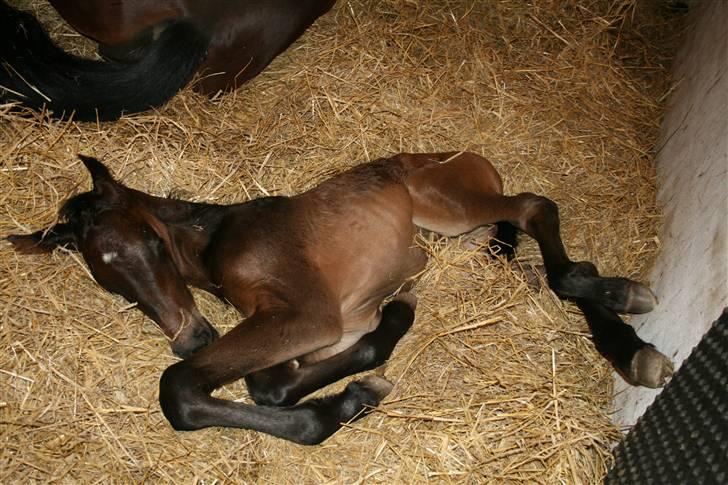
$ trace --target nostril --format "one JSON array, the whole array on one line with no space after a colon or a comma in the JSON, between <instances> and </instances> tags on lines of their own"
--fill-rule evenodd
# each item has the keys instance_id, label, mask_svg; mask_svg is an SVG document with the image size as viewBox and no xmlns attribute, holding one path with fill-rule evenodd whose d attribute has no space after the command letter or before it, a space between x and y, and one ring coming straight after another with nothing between
<instances>
[{"instance_id":1,"label":"nostril","mask_svg":"<svg viewBox=\"0 0 728 485\"><path fill-rule=\"evenodd\" d=\"M199 319L194 326L190 325L183 330L171 344L172 350L174 354L182 358L187 358L200 349L215 341L219 336L216 329L206 321L199 321Z\"/></svg>"},{"instance_id":2,"label":"nostril","mask_svg":"<svg viewBox=\"0 0 728 485\"><path fill-rule=\"evenodd\" d=\"M173 354L182 359L185 359L192 355L196 349L194 348L190 348L187 346L176 345L174 343L171 347Z\"/></svg>"},{"instance_id":3,"label":"nostril","mask_svg":"<svg viewBox=\"0 0 728 485\"><path fill-rule=\"evenodd\" d=\"M219 335L215 328L211 325L206 322L195 332L194 336L195 340L202 341L203 344L208 344L217 339Z\"/></svg>"}]
</instances>

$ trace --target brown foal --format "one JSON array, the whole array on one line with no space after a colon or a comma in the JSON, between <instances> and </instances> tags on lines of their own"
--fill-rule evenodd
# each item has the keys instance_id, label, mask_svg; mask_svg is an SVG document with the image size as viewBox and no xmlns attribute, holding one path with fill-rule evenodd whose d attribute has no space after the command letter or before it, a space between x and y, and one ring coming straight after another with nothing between
<instances>
[{"instance_id":1,"label":"brown foal","mask_svg":"<svg viewBox=\"0 0 728 485\"><path fill-rule=\"evenodd\" d=\"M560 238L558 208L550 199L529 193L504 196L500 177L488 160L471 153L435 154L401 154L357 166L298 196L264 198L233 205L202 204L151 196L129 188L114 180L105 166L93 158L81 157L93 177L93 190L71 198L61 210L62 223L30 235L15 235L8 238L19 252L47 252L60 245L80 251L99 284L133 302L162 328L183 360L167 368L160 379L160 405L175 430L192 430L212 426L240 427L257 430L303 444L320 443L348 421L358 418L387 395L393 385L380 376L369 376L349 384L341 393L297 403L302 397L344 377L382 365L414 321L415 298L406 292L383 305L385 299L425 266L426 254L412 244L417 227L453 237L496 222L500 251L512 255L517 229L536 239L540 247L550 287L559 297L575 301L586 317L597 349L632 384L659 387L672 374L672 363L621 320L617 313L640 313L652 310L656 299L646 286L624 278L601 277L592 263L570 261ZM204 289L234 304L244 321L220 338L196 307L187 284ZM212 397L212 390L244 377L256 406Z\"/></svg>"}]
</instances>

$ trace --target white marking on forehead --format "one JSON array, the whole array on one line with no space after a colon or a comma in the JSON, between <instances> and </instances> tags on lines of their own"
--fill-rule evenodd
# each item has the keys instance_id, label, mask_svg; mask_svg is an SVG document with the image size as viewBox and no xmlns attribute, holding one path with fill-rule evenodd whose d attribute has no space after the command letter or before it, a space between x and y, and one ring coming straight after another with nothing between
<instances>
[{"instance_id":1,"label":"white marking on forehead","mask_svg":"<svg viewBox=\"0 0 728 485\"><path fill-rule=\"evenodd\" d=\"M115 259L118 255L118 253L114 251L110 252L104 253L102 255L102 259L104 263L109 263Z\"/></svg>"}]
</instances>

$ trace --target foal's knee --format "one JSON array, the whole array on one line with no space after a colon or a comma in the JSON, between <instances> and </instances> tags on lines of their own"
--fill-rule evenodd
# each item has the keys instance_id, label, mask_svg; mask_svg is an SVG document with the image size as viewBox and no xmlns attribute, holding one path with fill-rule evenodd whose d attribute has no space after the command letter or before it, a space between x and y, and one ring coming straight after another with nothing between
<instances>
[{"instance_id":1,"label":"foal's knee","mask_svg":"<svg viewBox=\"0 0 728 485\"><path fill-rule=\"evenodd\" d=\"M246 375L245 379L249 394L252 400L258 405L273 406L277 407L294 405L302 396L297 390L297 387L300 382L301 374L297 372L298 366L298 362L294 360L277 365L271 368L265 369Z\"/></svg>"},{"instance_id":2,"label":"foal's knee","mask_svg":"<svg viewBox=\"0 0 728 485\"><path fill-rule=\"evenodd\" d=\"M246 380L249 394L254 403L261 406L282 407L294 405L298 400L298 395L294 399L288 391L288 389L283 387L265 388L252 384Z\"/></svg>"},{"instance_id":3,"label":"foal's knee","mask_svg":"<svg viewBox=\"0 0 728 485\"><path fill-rule=\"evenodd\" d=\"M200 427L195 418L195 406L197 398L201 391L196 382L194 370L189 368L184 362L178 362L165 370L160 378L159 387L159 401L163 414L175 430L194 430Z\"/></svg>"}]
</instances>

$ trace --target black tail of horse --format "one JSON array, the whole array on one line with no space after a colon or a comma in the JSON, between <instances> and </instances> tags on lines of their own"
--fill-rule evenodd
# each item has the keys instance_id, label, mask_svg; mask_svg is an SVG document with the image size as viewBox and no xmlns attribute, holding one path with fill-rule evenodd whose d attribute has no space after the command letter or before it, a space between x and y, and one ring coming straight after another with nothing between
<instances>
[{"instance_id":1,"label":"black tail of horse","mask_svg":"<svg viewBox=\"0 0 728 485\"><path fill-rule=\"evenodd\" d=\"M123 113L134 113L164 104L188 82L206 55L210 38L188 21L180 21L169 26L146 50L142 58L135 62L98 61L80 58L66 53L52 42L33 15L16 10L0 0L0 104L14 101L34 109L42 109L44 105L56 118L69 118L73 112L76 120L86 121L118 119Z\"/></svg>"}]
</instances>

